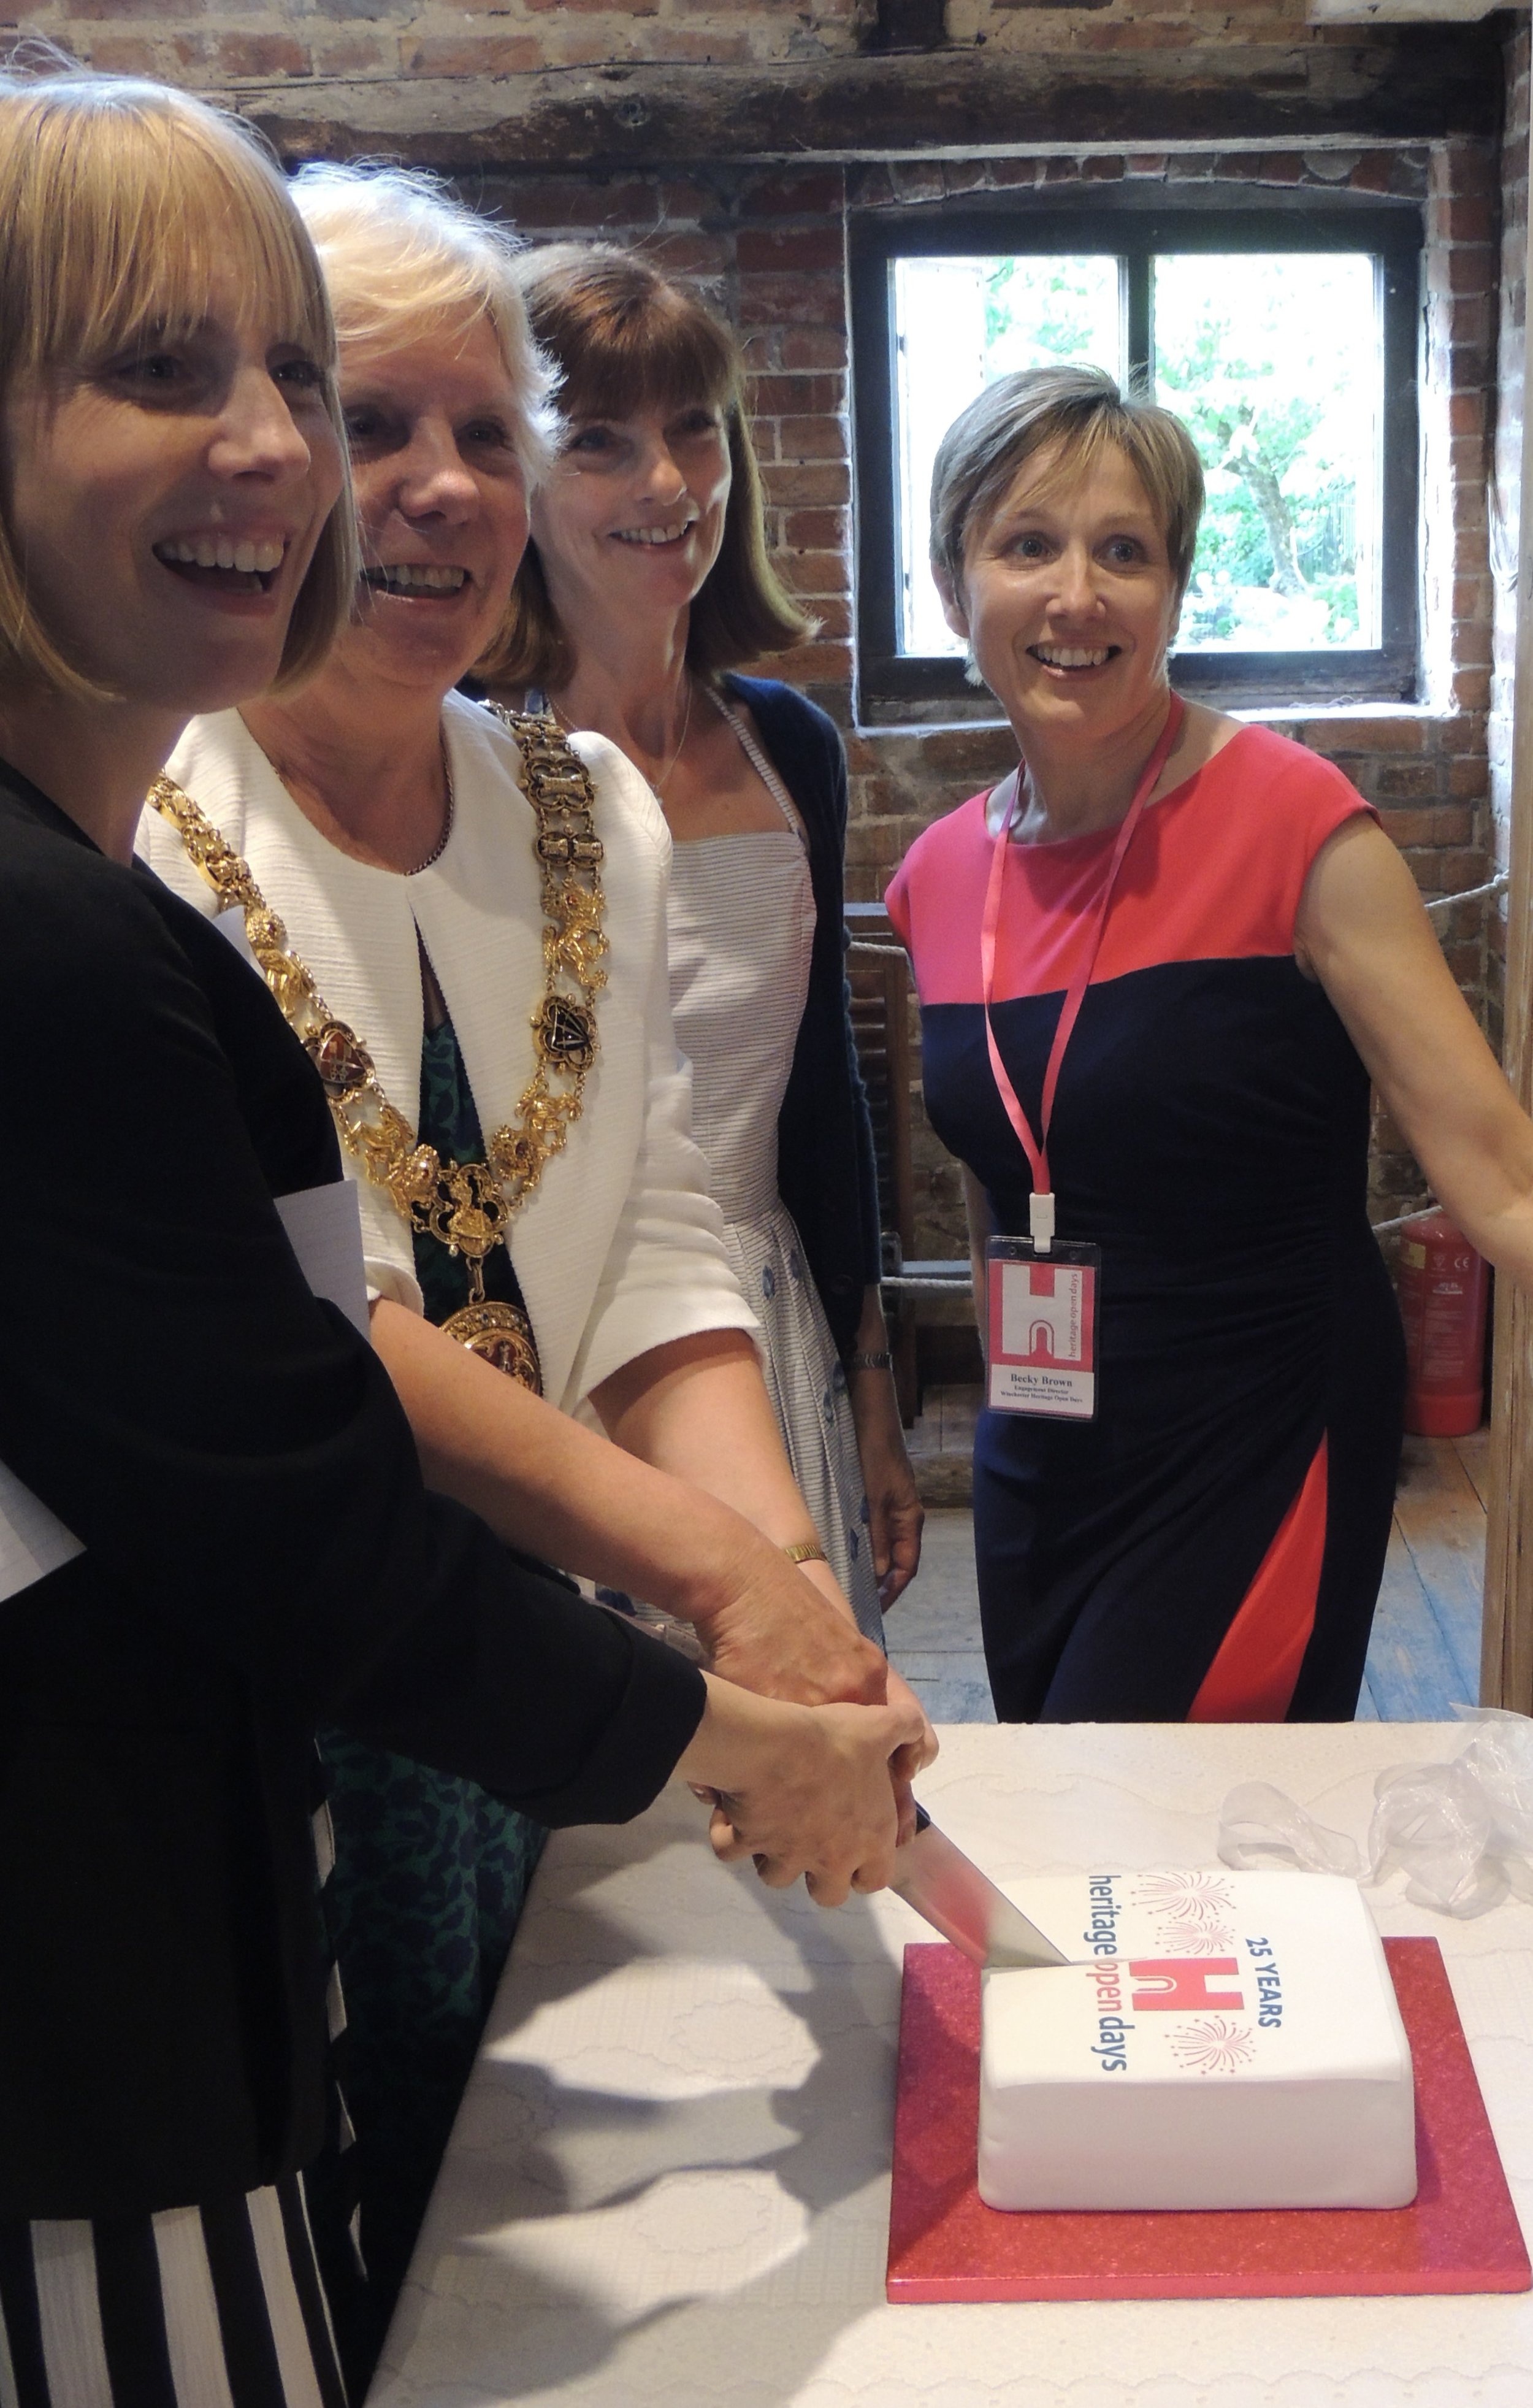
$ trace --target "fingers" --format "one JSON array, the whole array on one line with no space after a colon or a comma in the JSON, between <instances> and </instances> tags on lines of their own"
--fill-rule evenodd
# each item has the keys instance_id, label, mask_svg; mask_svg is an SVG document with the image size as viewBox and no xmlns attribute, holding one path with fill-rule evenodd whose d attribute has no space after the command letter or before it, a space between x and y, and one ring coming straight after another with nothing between
<instances>
[{"instance_id":1,"label":"fingers","mask_svg":"<svg viewBox=\"0 0 1533 2408\"><path fill-rule=\"evenodd\" d=\"M900 1674L891 1665L887 1673L887 1699L890 1709L899 1711L906 1719L891 1758L891 1766L900 1778L909 1780L935 1759L938 1752L938 1737L922 1705Z\"/></svg>"}]
</instances>

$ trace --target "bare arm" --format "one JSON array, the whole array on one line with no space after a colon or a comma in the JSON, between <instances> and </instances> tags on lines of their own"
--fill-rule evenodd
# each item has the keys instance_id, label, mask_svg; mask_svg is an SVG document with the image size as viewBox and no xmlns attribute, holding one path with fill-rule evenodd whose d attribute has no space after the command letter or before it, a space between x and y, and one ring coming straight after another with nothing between
<instances>
[{"instance_id":1,"label":"bare arm","mask_svg":"<svg viewBox=\"0 0 1533 2408\"><path fill-rule=\"evenodd\" d=\"M795 1482L752 1343L741 1332L724 1329L675 1340L635 1357L593 1392L593 1400L610 1436L621 1447L726 1502L778 1547L818 1538ZM805 1564L804 1576L852 1629L855 1646L874 1660L892 1704L898 1697L920 1713L906 1685L870 1644L855 1636L851 1609L824 1562ZM713 1622L753 1661L754 1637L744 1615ZM938 1747L928 1721L920 1715L923 1738L918 1765L935 1756ZM715 1659L720 1670L730 1669L722 1652Z\"/></svg>"},{"instance_id":2,"label":"bare arm","mask_svg":"<svg viewBox=\"0 0 1533 2408\"><path fill-rule=\"evenodd\" d=\"M427 1484L472 1507L506 1541L605 1584L623 1588L696 1625L716 1667L728 1677L767 1694L814 1704L832 1698L875 1701L885 1692L883 1660L758 1528L719 1496L621 1450L508 1379L407 1309L384 1299L372 1308L372 1338L410 1420ZM788 1479L799 1528L808 1521Z\"/></svg>"},{"instance_id":3,"label":"bare arm","mask_svg":"<svg viewBox=\"0 0 1533 2408\"><path fill-rule=\"evenodd\" d=\"M1407 866L1380 827L1358 818L1337 831L1315 859L1298 913L1295 945L1300 966L1319 979L1444 1209L1481 1252L1521 1284L1533 1290L1533 1125L1523 1112L1450 974Z\"/></svg>"},{"instance_id":4,"label":"bare arm","mask_svg":"<svg viewBox=\"0 0 1533 2408\"><path fill-rule=\"evenodd\" d=\"M870 1521L870 1535L882 1607L887 1612L914 1577L919 1565L924 1512L908 1456L893 1371L852 1365L848 1370L849 1392ZM875 1354L888 1351L888 1333L877 1283L868 1285L853 1349L856 1354Z\"/></svg>"}]
</instances>

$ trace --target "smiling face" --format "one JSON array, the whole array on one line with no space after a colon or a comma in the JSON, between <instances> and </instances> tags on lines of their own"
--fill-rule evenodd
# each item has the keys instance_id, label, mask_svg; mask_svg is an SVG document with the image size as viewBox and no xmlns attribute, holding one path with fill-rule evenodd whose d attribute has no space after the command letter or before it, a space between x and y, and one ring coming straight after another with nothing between
<instances>
[{"instance_id":1,"label":"smiling face","mask_svg":"<svg viewBox=\"0 0 1533 2408\"><path fill-rule=\"evenodd\" d=\"M597 645L602 625L632 626L674 618L693 603L720 555L732 480L728 435L722 409L699 401L680 407L653 407L622 419L573 416L559 461L532 504L532 528L554 610L578 645Z\"/></svg>"},{"instance_id":2,"label":"smiling face","mask_svg":"<svg viewBox=\"0 0 1533 2408\"><path fill-rule=\"evenodd\" d=\"M443 696L485 652L501 623L528 534L525 486L518 448L522 421L517 396L492 325L480 318L460 336L435 331L380 355L358 347L342 351L341 398L351 453L364 564L356 616L331 655L336 673Z\"/></svg>"},{"instance_id":3,"label":"smiling face","mask_svg":"<svg viewBox=\"0 0 1533 2408\"><path fill-rule=\"evenodd\" d=\"M969 640L977 666L1007 711L1025 750L1029 734L1050 740L1101 739L1129 732L1162 707L1167 688L1167 653L1177 624L1179 603L1165 536L1133 465L1110 443L1073 475L1052 449L1026 460L996 509L970 541L961 590L942 588L949 624Z\"/></svg>"},{"instance_id":4,"label":"smiling face","mask_svg":"<svg viewBox=\"0 0 1533 2408\"><path fill-rule=\"evenodd\" d=\"M109 357L88 366L60 366L17 378L5 407L8 524L31 604L64 659L100 689L179 716L222 708L268 687L279 668L290 614L325 519L339 495L344 475L322 367L290 330L243 311L232 281L214 281L206 317L188 330L143 329Z\"/></svg>"}]
</instances>

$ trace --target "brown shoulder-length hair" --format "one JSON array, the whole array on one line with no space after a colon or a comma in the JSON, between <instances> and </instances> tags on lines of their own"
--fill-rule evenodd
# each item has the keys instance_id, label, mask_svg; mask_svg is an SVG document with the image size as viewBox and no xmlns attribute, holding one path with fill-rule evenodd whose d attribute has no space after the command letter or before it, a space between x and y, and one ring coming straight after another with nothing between
<instances>
[{"instance_id":1,"label":"brown shoulder-length hair","mask_svg":"<svg viewBox=\"0 0 1533 2408\"><path fill-rule=\"evenodd\" d=\"M812 632L814 624L788 595L767 558L761 480L744 408L744 364L733 331L693 291L663 275L650 261L612 245L564 243L531 251L513 262L535 340L561 376L555 402L566 420L624 418L647 408L676 408L701 402L722 410L727 434L733 476L719 556L691 609L687 650L688 666L704 675L793 647ZM552 607L536 544L528 542L501 635L478 668L494 684L557 688L575 672L574 645Z\"/></svg>"}]
</instances>

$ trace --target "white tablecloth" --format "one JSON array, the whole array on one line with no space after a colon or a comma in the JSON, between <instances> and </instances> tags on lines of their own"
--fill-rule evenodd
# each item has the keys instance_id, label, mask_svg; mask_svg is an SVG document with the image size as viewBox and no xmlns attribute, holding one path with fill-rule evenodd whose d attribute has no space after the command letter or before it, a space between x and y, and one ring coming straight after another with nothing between
<instances>
[{"instance_id":1,"label":"white tablecloth","mask_svg":"<svg viewBox=\"0 0 1533 2408\"><path fill-rule=\"evenodd\" d=\"M539 1871L371 2399L375 2408L1533 2408L1533 2300L1528 2297L891 2307L882 2299L901 1946L931 1933L899 1900L884 1896L827 1914L711 1860L695 1802L681 1790L626 1829L557 1835ZM1379 1769L1458 1754L1463 1726L1366 1725L1313 1727L951 1727L921 1792L936 1819L998 1879L1067 1869L1211 1865L1221 1799L1241 1779L1271 1779L1334 1828L1365 1836ZM1369 1893L1383 1931L1439 1937L1525 2231L1533 2231L1533 1909L1511 1903L1469 1924L1412 1908L1391 1889Z\"/></svg>"}]
</instances>

